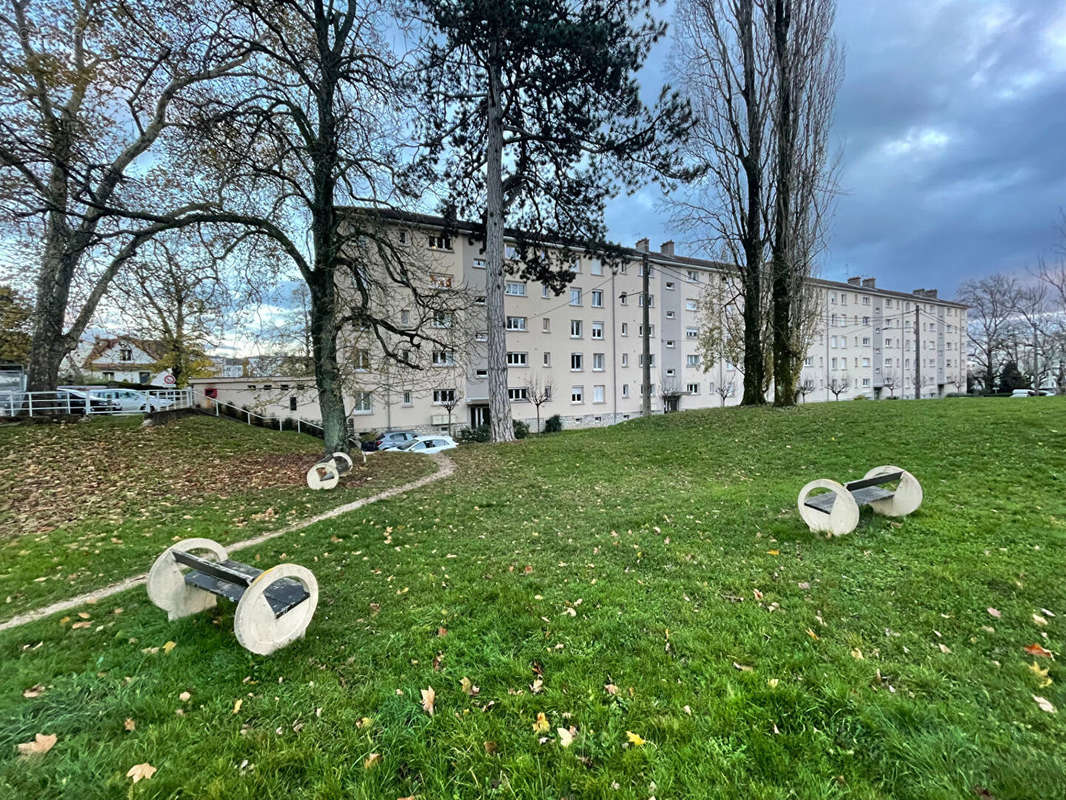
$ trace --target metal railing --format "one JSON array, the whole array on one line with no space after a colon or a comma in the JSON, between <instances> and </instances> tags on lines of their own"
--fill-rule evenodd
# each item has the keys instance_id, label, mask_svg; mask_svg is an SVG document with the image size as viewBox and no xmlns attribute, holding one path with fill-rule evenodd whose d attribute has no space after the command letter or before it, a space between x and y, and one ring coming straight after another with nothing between
<instances>
[{"instance_id":1,"label":"metal railing","mask_svg":"<svg viewBox=\"0 0 1066 800\"><path fill-rule=\"evenodd\" d=\"M135 415L153 411L186 409L194 406L193 389L160 389L138 390L112 389L105 387L71 387L60 387L54 391L10 391L0 392L0 417L11 418L45 416Z\"/></svg>"},{"instance_id":2,"label":"metal railing","mask_svg":"<svg viewBox=\"0 0 1066 800\"><path fill-rule=\"evenodd\" d=\"M306 433L324 439L324 428L320 423L294 416L279 417L275 415L263 415L228 402L205 396L203 399L210 403L216 416L226 416L251 425L255 424L260 426L273 428L276 424L278 430L285 431L287 423L290 430L294 430L299 433ZM361 451L361 440L350 431L347 436L348 444ZM261 422L252 422L257 419Z\"/></svg>"}]
</instances>

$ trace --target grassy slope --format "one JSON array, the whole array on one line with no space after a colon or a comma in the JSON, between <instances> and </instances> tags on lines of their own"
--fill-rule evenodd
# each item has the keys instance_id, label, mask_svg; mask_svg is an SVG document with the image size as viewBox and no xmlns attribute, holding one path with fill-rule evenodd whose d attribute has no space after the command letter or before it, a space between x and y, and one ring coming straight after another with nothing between
<instances>
[{"instance_id":1,"label":"grassy slope","mask_svg":"<svg viewBox=\"0 0 1066 800\"><path fill-rule=\"evenodd\" d=\"M431 472L433 464L413 456L372 458L368 469L359 468L333 492L310 492L303 481L306 470L321 453L321 441L305 435L263 429L208 417L187 417L161 427L140 428L141 418L96 419L89 423L0 427L0 594L0 619L148 570L153 559L174 540L202 535L226 543L245 539Z\"/></svg>"},{"instance_id":2,"label":"grassy slope","mask_svg":"<svg viewBox=\"0 0 1066 800\"><path fill-rule=\"evenodd\" d=\"M421 798L966 797L982 786L997 798L1066 797L1066 671L1058 660L1038 659L1054 682L1043 689L1022 646L1037 642L1061 655L1066 631L1066 584L1061 580L1066 540L1066 402L1049 399L830 403L787 412L744 409L679 414L617 427L459 451L457 477L260 548L264 562L284 556L313 567L322 587L322 602L306 640L268 659L249 656L234 641L230 607L170 624L138 591L88 610L93 627L76 630L54 618L0 636L0 793L21 797L113 797L126 793L128 767L148 760L160 771L131 790L134 797L263 798ZM851 536L829 541L809 534L793 508L797 488L813 477L851 478L882 462L906 466L922 480L927 498L921 510L901 523L868 516ZM58 734L56 749L34 762L18 761L13 747L37 732ZM438 694L433 718L419 708L419 690L432 685ZM562 749L555 729L575 725L575 743ZM48 687L41 696L24 700L22 690L38 682ZM534 733L536 713L546 713L551 732ZM1058 706L1057 715L1039 710L1034 693ZM475 698L462 693L463 676L482 688ZM628 730L646 739L644 746L626 746ZM169 655L142 650L176 641ZM531 693L536 669L543 673L543 691ZM382 754L377 767L363 767L370 753Z\"/></svg>"}]
</instances>

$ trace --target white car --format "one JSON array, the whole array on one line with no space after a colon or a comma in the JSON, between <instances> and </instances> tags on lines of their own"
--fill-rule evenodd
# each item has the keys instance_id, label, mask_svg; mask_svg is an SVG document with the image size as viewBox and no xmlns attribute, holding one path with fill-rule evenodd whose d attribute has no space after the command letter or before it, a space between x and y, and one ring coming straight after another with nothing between
<instances>
[{"instance_id":1,"label":"white car","mask_svg":"<svg viewBox=\"0 0 1066 800\"><path fill-rule=\"evenodd\" d=\"M142 411L151 412L170 407L174 402L170 399L151 395L146 392L131 389L107 388L108 389L90 389L90 397L111 401L116 410L120 412Z\"/></svg>"},{"instance_id":2,"label":"white car","mask_svg":"<svg viewBox=\"0 0 1066 800\"><path fill-rule=\"evenodd\" d=\"M1010 396L1012 398L1016 398L1031 397L1036 395L1035 391L1028 389L1015 389Z\"/></svg>"},{"instance_id":3,"label":"white car","mask_svg":"<svg viewBox=\"0 0 1066 800\"><path fill-rule=\"evenodd\" d=\"M403 452L429 454L437 453L445 450L454 449L458 446L452 437L441 435L425 435L384 449L385 452Z\"/></svg>"}]
</instances>

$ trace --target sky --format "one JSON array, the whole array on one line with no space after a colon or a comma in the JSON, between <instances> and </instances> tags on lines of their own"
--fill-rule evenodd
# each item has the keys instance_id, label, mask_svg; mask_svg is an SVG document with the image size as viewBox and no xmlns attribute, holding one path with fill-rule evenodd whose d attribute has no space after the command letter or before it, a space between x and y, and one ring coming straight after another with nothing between
<instances>
[{"instance_id":1,"label":"sky","mask_svg":"<svg viewBox=\"0 0 1066 800\"><path fill-rule=\"evenodd\" d=\"M1044 0L838 0L835 31L846 53L846 72L837 100L832 140L842 159L839 195L819 276L836 281L857 275L877 278L879 287L903 291L932 287L951 298L961 281L998 272L1023 272L1052 250L1058 239L1059 209L1066 209L1066 1ZM607 207L610 238L630 246L646 235L656 250L660 242L676 238L678 255L702 255L672 231L659 189L651 188L632 196L616 199ZM653 95L666 78L665 64L670 45L668 40L656 47L641 75L642 86ZM672 0L663 11L671 18Z\"/></svg>"}]
</instances>

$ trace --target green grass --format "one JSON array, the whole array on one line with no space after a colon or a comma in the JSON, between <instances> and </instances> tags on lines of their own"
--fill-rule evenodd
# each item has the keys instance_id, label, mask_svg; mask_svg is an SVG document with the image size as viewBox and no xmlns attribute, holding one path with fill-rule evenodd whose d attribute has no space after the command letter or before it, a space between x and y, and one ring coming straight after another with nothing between
<instances>
[{"instance_id":1,"label":"green grass","mask_svg":"<svg viewBox=\"0 0 1066 800\"><path fill-rule=\"evenodd\" d=\"M1066 402L1059 398L824 403L786 412L762 409L691 412L499 446L473 446L456 451L457 476L270 543L255 551L266 564L285 557L315 569L323 597L306 639L267 659L241 651L232 634L232 606L169 624L138 590L89 608L88 629L54 618L0 634L0 794L5 797L388 798L899 798L1066 797L1066 671L1059 660L1035 659L1054 682L1043 688L1023 647L1037 642L1061 656L1066 624ZM924 483L925 505L902 522L865 515L855 533L832 541L809 534L794 509L797 489L813 477L853 478L884 462L907 467ZM39 732L59 736L45 756L19 760L14 747ZM125 772L146 760L159 771L133 787ZM435 716L422 711L419 692L436 689ZM572 746L561 748L557 728L577 728ZM532 729L538 712L551 723L545 735ZM1059 713L1041 711L1032 695L1049 699ZM481 688L477 697L462 693L464 676ZM627 745L627 730L644 737L644 746ZM47 688L36 698L21 694L36 683ZM176 641L173 651L143 652Z\"/></svg>"},{"instance_id":2,"label":"green grass","mask_svg":"<svg viewBox=\"0 0 1066 800\"><path fill-rule=\"evenodd\" d=\"M224 419L199 416L183 418L161 427L140 428L141 418L107 418L72 424L0 427L0 619L146 571L154 558L174 540L201 535L225 543L243 540L431 472L434 466L427 459L404 455L374 456L365 468L360 465L332 492L312 492L306 488L305 471L321 454L322 442L307 435L256 428Z\"/></svg>"}]
</instances>

